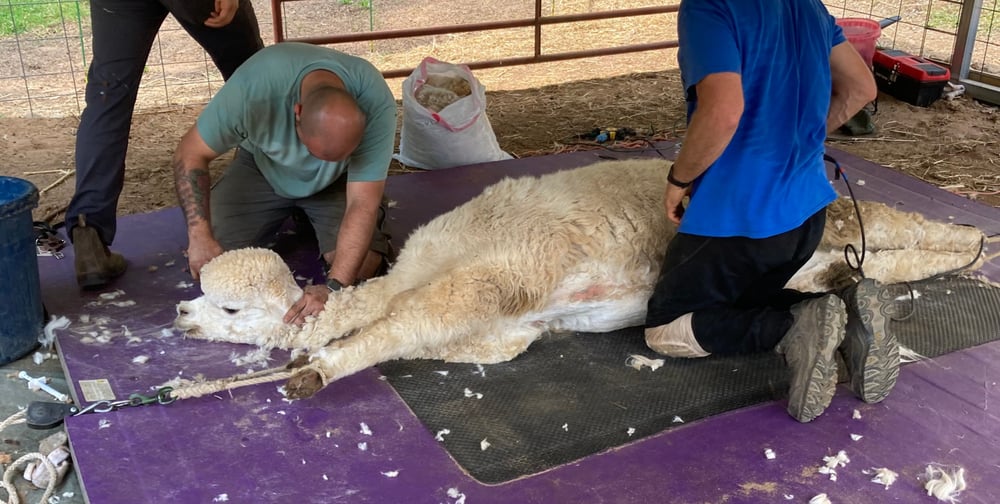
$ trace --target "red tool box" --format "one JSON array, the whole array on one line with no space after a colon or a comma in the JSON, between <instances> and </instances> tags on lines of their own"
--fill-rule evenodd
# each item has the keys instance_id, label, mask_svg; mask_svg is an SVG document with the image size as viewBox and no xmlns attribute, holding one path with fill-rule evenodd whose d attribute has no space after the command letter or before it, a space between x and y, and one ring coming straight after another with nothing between
<instances>
[{"instance_id":1,"label":"red tool box","mask_svg":"<svg viewBox=\"0 0 1000 504\"><path fill-rule=\"evenodd\" d=\"M903 51L895 50L876 50L873 59L873 69L877 85L879 89L899 99L918 106L924 107L928 106L941 97L943 89L950 79L950 71L946 68L921 57L914 56Z\"/></svg>"}]
</instances>

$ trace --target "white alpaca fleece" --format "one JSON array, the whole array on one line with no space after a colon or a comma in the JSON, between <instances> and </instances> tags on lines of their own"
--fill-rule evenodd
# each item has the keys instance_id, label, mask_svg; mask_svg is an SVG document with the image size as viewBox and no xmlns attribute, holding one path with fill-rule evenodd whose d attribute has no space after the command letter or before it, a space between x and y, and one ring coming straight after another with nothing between
<instances>
[{"instance_id":1,"label":"white alpaca fleece","mask_svg":"<svg viewBox=\"0 0 1000 504\"><path fill-rule=\"evenodd\" d=\"M178 316L175 321L175 327L183 331L186 336L241 343L249 343L268 348L283 347L282 343L295 328L284 324L282 318L289 308L302 294L302 290L296 283L284 261L275 253L262 253L257 249L241 249L224 253L225 259L212 261L205 265L201 272L201 285L204 295L192 301L178 303L177 308ZM203 328L211 328L211 333L202 335Z\"/></svg>"},{"instance_id":2,"label":"white alpaca fleece","mask_svg":"<svg viewBox=\"0 0 1000 504\"><path fill-rule=\"evenodd\" d=\"M324 311L300 327L282 324L283 313L302 294L287 267L276 253L262 249L236 250L220 255L202 269L203 297L179 304L176 326L192 337L309 351L312 365L322 371L324 384L393 358L429 358L455 362L494 363L513 359L546 331L604 332L643 324L648 300L675 227L665 217L663 199L669 162L657 159L602 162L538 177L507 178L485 189L481 195L413 231L388 274L331 294ZM870 249L893 252L882 257L870 254L865 265L885 278L916 280L963 265L976 257L981 233L976 229L926 221L874 202L863 205ZM843 263L842 245L850 240L851 202L840 199L832 205L823 243L811 262L790 281L788 286L825 291L849 281L852 273Z\"/></svg>"}]
</instances>

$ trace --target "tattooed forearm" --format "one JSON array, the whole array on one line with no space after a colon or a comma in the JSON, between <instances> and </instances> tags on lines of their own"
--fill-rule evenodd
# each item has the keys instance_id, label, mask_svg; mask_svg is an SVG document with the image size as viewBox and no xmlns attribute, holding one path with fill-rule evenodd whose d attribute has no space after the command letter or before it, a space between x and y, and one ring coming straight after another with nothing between
<instances>
[{"instance_id":1,"label":"tattooed forearm","mask_svg":"<svg viewBox=\"0 0 1000 504\"><path fill-rule=\"evenodd\" d=\"M211 180L208 168L190 168L181 160L175 160L174 165L175 185L179 204L183 210L186 218L189 230L195 226L209 223L209 197Z\"/></svg>"}]
</instances>

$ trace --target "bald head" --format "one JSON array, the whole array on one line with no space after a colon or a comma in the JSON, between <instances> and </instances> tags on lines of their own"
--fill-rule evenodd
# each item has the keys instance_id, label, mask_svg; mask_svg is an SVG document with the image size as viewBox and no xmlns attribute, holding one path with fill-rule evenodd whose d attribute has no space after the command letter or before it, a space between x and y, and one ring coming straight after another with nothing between
<instances>
[{"instance_id":1,"label":"bald head","mask_svg":"<svg viewBox=\"0 0 1000 504\"><path fill-rule=\"evenodd\" d=\"M302 98L298 129L300 138L313 156L328 161L341 161L347 159L361 142L366 120L355 99L345 89L329 86L321 86L312 90Z\"/></svg>"}]
</instances>

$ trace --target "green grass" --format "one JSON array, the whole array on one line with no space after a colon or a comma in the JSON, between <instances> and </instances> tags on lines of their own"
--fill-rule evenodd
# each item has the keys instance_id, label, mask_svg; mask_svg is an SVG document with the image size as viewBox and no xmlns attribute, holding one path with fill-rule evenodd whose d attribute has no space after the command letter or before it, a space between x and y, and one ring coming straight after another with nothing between
<instances>
[{"instance_id":1,"label":"green grass","mask_svg":"<svg viewBox=\"0 0 1000 504\"><path fill-rule=\"evenodd\" d=\"M5 37L26 32L35 29L57 25L65 21L78 21L81 17L86 18L89 14L89 3L76 0L0 0L0 37Z\"/></svg>"},{"instance_id":2,"label":"green grass","mask_svg":"<svg viewBox=\"0 0 1000 504\"><path fill-rule=\"evenodd\" d=\"M339 0L341 5L355 5L363 9L371 9L371 0Z\"/></svg>"},{"instance_id":3,"label":"green grass","mask_svg":"<svg viewBox=\"0 0 1000 504\"><path fill-rule=\"evenodd\" d=\"M956 33L959 25L961 10L961 6L953 4L935 4L928 19L928 27L938 29L950 33ZM988 40L1000 29L1000 16L997 9L998 5L997 0L985 0L980 14L977 33L979 39Z\"/></svg>"}]
</instances>

